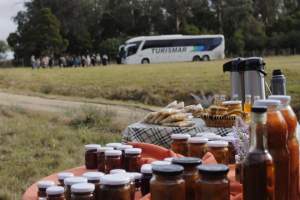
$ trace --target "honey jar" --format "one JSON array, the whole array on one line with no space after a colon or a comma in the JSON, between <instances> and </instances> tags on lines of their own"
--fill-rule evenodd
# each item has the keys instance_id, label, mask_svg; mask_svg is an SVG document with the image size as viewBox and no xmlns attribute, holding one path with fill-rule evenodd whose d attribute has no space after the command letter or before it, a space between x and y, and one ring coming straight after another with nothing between
<instances>
[{"instance_id":1,"label":"honey jar","mask_svg":"<svg viewBox=\"0 0 300 200\"><path fill-rule=\"evenodd\" d=\"M186 156L188 155L188 144L187 142L190 137L190 135L188 134L173 134L172 133L171 138L173 141L171 145L171 149L176 153Z\"/></svg>"},{"instance_id":2,"label":"honey jar","mask_svg":"<svg viewBox=\"0 0 300 200\"><path fill-rule=\"evenodd\" d=\"M142 149L138 148L130 148L125 150L125 170L128 172L138 172L140 171L141 159L141 155Z\"/></svg>"},{"instance_id":3,"label":"honey jar","mask_svg":"<svg viewBox=\"0 0 300 200\"><path fill-rule=\"evenodd\" d=\"M99 148L101 148L101 146L97 144L87 144L89 145L85 145L85 163L86 169L97 169L97 153Z\"/></svg>"},{"instance_id":4,"label":"honey jar","mask_svg":"<svg viewBox=\"0 0 300 200\"><path fill-rule=\"evenodd\" d=\"M38 197L45 197L47 196L46 191L46 189L50 187L55 185L56 184L52 181L48 181L47 180L43 181L39 181L37 184L38 190Z\"/></svg>"},{"instance_id":5,"label":"honey jar","mask_svg":"<svg viewBox=\"0 0 300 200\"><path fill-rule=\"evenodd\" d=\"M97 165L98 171L103 172L107 171L105 169L105 151L109 150L113 150L113 147L102 147L98 149L97 160Z\"/></svg>"},{"instance_id":6,"label":"honey jar","mask_svg":"<svg viewBox=\"0 0 300 200\"><path fill-rule=\"evenodd\" d=\"M65 200L64 193L64 187L58 186L50 186L52 187L48 187L46 191L47 195L47 200Z\"/></svg>"},{"instance_id":7,"label":"honey jar","mask_svg":"<svg viewBox=\"0 0 300 200\"><path fill-rule=\"evenodd\" d=\"M130 149L134 147L131 145L122 145L117 147L116 146L116 150L118 150L122 151L122 155L121 159L122 163L122 168L125 168L125 151L126 149Z\"/></svg>"},{"instance_id":8,"label":"honey jar","mask_svg":"<svg viewBox=\"0 0 300 200\"><path fill-rule=\"evenodd\" d=\"M60 172L62 173L58 173L57 175L59 183L59 186L63 186L64 188L64 179L71 177L75 176L74 175L73 173L69 172Z\"/></svg>"},{"instance_id":9,"label":"honey jar","mask_svg":"<svg viewBox=\"0 0 300 200\"><path fill-rule=\"evenodd\" d=\"M208 139L203 137L191 137L193 138L189 138L188 143L188 148L189 156L192 157L196 157L201 159L205 154L207 150L207 145Z\"/></svg>"},{"instance_id":10,"label":"honey jar","mask_svg":"<svg viewBox=\"0 0 300 200\"><path fill-rule=\"evenodd\" d=\"M71 200L71 186L75 184L82 183L87 183L87 179L85 177L81 177L75 176L74 177L70 177L65 179L64 181L65 189L65 196L66 200Z\"/></svg>"},{"instance_id":11,"label":"honey jar","mask_svg":"<svg viewBox=\"0 0 300 200\"><path fill-rule=\"evenodd\" d=\"M152 177L152 165L150 164L144 164L143 166L142 164L141 171L142 175L141 180L141 191L143 196L144 196L150 192L150 181Z\"/></svg>"},{"instance_id":12,"label":"honey jar","mask_svg":"<svg viewBox=\"0 0 300 200\"><path fill-rule=\"evenodd\" d=\"M82 176L86 178L87 178L89 184L90 183L91 183L95 185L94 196L96 200L100 198L100 178L106 174L99 172L87 172L82 175Z\"/></svg>"},{"instance_id":13,"label":"honey jar","mask_svg":"<svg viewBox=\"0 0 300 200\"><path fill-rule=\"evenodd\" d=\"M207 144L208 148L208 152L209 152L213 154L217 162L221 164L229 164L229 155L228 146L228 142L224 141L209 141Z\"/></svg>"},{"instance_id":14,"label":"honey jar","mask_svg":"<svg viewBox=\"0 0 300 200\"><path fill-rule=\"evenodd\" d=\"M115 169L120 169L122 166L121 158L122 154L123 153L119 150L108 150L106 151L105 152L105 163L106 173L110 172L110 170Z\"/></svg>"},{"instance_id":15,"label":"honey jar","mask_svg":"<svg viewBox=\"0 0 300 200\"><path fill-rule=\"evenodd\" d=\"M224 138L223 136L221 140L226 141L228 142L228 146L229 160L229 164L234 164L236 163L235 158L235 156L237 153L235 149L234 144L235 143L237 139L231 136L225 136Z\"/></svg>"},{"instance_id":16,"label":"honey jar","mask_svg":"<svg viewBox=\"0 0 300 200\"><path fill-rule=\"evenodd\" d=\"M200 175L198 180L196 181L195 190L195 200L229 200L230 198L229 179L228 181L227 174L229 170L229 169L226 165L220 164L210 164L206 165L200 165L197 167Z\"/></svg>"},{"instance_id":17,"label":"honey jar","mask_svg":"<svg viewBox=\"0 0 300 200\"><path fill-rule=\"evenodd\" d=\"M186 195L185 188L185 182L182 177L183 169L183 167L179 165L175 165L171 164L169 165L154 165L152 168L153 173L153 177L150 182L150 188L151 200L165 200L169 199L176 200L185 200L185 193Z\"/></svg>"},{"instance_id":18,"label":"honey jar","mask_svg":"<svg viewBox=\"0 0 300 200\"><path fill-rule=\"evenodd\" d=\"M72 193L71 198L73 200L95 200L94 195L95 185L90 183L80 183L72 185L71 190Z\"/></svg>"},{"instance_id":19,"label":"honey jar","mask_svg":"<svg viewBox=\"0 0 300 200\"><path fill-rule=\"evenodd\" d=\"M130 183L130 179L128 176L124 176L124 174L114 174L112 175L108 175L102 176L100 181L101 185L100 187L101 191L101 200L131 200L131 196Z\"/></svg>"}]
</instances>

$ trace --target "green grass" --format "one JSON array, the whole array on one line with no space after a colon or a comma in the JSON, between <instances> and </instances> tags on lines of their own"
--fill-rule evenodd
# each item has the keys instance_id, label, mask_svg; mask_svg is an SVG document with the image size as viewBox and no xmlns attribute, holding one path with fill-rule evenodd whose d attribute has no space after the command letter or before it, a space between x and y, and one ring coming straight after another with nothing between
<instances>
[{"instance_id":1,"label":"green grass","mask_svg":"<svg viewBox=\"0 0 300 200\"><path fill-rule=\"evenodd\" d=\"M103 144L114 141L121 141L121 136L119 133L123 127L117 127L113 125L111 120L114 113L109 113L99 110L86 107L76 111L71 111L62 115L57 115L46 113L38 113L26 111L17 107L9 108L0 107L0 181L2 185L0 188L0 200L6 200L21 199L21 196L27 187L37 180L52 173L84 164L84 144L91 143L98 143Z\"/></svg>"}]
</instances>

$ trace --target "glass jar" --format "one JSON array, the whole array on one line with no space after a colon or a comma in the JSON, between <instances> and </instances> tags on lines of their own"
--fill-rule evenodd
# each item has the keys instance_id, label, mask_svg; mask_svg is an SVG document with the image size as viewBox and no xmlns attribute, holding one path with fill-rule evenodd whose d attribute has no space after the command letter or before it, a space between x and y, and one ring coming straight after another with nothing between
<instances>
[{"instance_id":1,"label":"glass jar","mask_svg":"<svg viewBox=\"0 0 300 200\"><path fill-rule=\"evenodd\" d=\"M142 149L138 148L130 148L125 150L125 170L128 172L139 172L140 170L141 161L141 157Z\"/></svg>"},{"instance_id":2,"label":"glass jar","mask_svg":"<svg viewBox=\"0 0 300 200\"><path fill-rule=\"evenodd\" d=\"M64 179L71 177L75 176L74 175L73 173L69 172L60 172L62 173L58 173L57 176L59 182L59 186L65 187L64 186Z\"/></svg>"},{"instance_id":3,"label":"glass jar","mask_svg":"<svg viewBox=\"0 0 300 200\"><path fill-rule=\"evenodd\" d=\"M50 187L55 185L56 184L52 181L51 181L43 180L45 181L40 181L37 183L38 191L38 197L45 197L47 196L46 191L46 189Z\"/></svg>"},{"instance_id":4,"label":"glass jar","mask_svg":"<svg viewBox=\"0 0 300 200\"><path fill-rule=\"evenodd\" d=\"M299 182L299 142L296 135L297 135L297 121L298 123L297 117L290 105L291 100L291 96L276 95L272 95L274 96L269 96L269 99L279 100L281 103L280 110L287 124L288 132L288 148L290 155L290 165L289 186L289 198L290 200L299 198L298 194Z\"/></svg>"},{"instance_id":5,"label":"glass jar","mask_svg":"<svg viewBox=\"0 0 300 200\"><path fill-rule=\"evenodd\" d=\"M165 200L169 199L176 200L185 200L185 193L186 195L185 188L185 182L182 177L183 169L183 167L179 165L175 165L171 164L169 165L162 165L160 166L156 165L152 167L153 175L153 176L150 182L150 188L151 200Z\"/></svg>"},{"instance_id":6,"label":"glass jar","mask_svg":"<svg viewBox=\"0 0 300 200\"><path fill-rule=\"evenodd\" d=\"M224 138L223 136L221 140L226 141L228 142L228 146L229 160L229 164L234 164L236 163L235 158L236 153L237 155L237 151L235 150L234 143L236 142L236 138L235 138L231 136L225 136Z\"/></svg>"},{"instance_id":7,"label":"glass jar","mask_svg":"<svg viewBox=\"0 0 300 200\"><path fill-rule=\"evenodd\" d=\"M150 192L150 181L152 177L152 165L150 164L144 164L143 166L142 164L141 171L142 175L141 182L141 191L143 196L144 196Z\"/></svg>"},{"instance_id":8,"label":"glass jar","mask_svg":"<svg viewBox=\"0 0 300 200\"><path fill-rule=\"evenodd\" d=\"M126 169L125 168L125 151L126 149L130 149L134 147L131 145L122 145L117 147L116 146L116 150L118 150L122 151L122 155L121 159L122 163L122 168Z\"/></svg>"},{"instance_id":9,"label":"glass jar","mask_svg":"<svg viewBox=\"0 0 300 200\"><path fill-rule=\"evenodd\" d=\"M58 186L52 186L46 189L48 190L46 190L47 196L47 200L65 200L64 193L64 187Z\"/></svg>"},{"instance_id":10,"label":"glass jar","mask_svg":"<svg viewBox=\"0 0 300 200\"><path fill-rule=\"evenodd\" d=\"M106 151L105 152L105 169L107 174L108 172L109 174L110 170L115 169L120 169L122 166L121 160L122 152L118 150L108 150Z\"/></svg>"},{"instance_id":11,"label":"glass jar","mask_svg":"<svg viewBox=\"0 0 300 200\"><path fill-rule=\"evenodd\" d=\"M128 174L131 174L134 178L135 187L135 191L140 191L141 187L141 182L142 174L137 172L128 172Z\"/></svg>"},{"instance_id":12,"label":"glass jar","mask_svg":"<svg viewBox=\"0 0 300 200\"><path fill-rule=\"evenodd\" d=\"M228 146L228 142L224 141L209 141L207 144L208 148L208 152L212 153L214 156L217 162L221 164L229 164L229 155Z\"/></svg>"},{"instance_id":13,"label":"glass jar","mask_svg":"<svg viewBox=\"0 0 300 200\"><path fill-rule=\"evenodd\" d=\"M100 178L106 174L99 172L87 172L82 175L82 176L86 178L87 178L89 184L90 183L91 183L95 185L94 196L96 200L100 198Z\"/></svg>"},{"instance_id":14,"label":"glass jar","mask_svg":"<svg viewBox=\"0 0 300 200\"><path fill-rule=\"evenodd\" d=\"M65 196L66 200L71 200L71 186L75 184L82 183L87 183L87 179L85 177L81 177L75 176L74 177L70 177L65 179L64 181L65 189Z\"/></svg>"},{"instance_id":15,"label":"glass jar","mask_svg":"<svg viewBox=\"0 0 300 200\"><path fill-rule=\"evenodd\" d=\"M100 182L101 184L100 188L101 190L101 198L99 199L108 200L131 200L131 196L130 180L128 176L124 176L124 174L115 174L111 175L106 175L102 177Z\"/></svg>"},{"instance_id":16,"label":"glass jar","mask_svg":"<svg viewBox=\"0 0 300 200\"><path fill-rule=\"evenodd\" d=\"M267 144L267 128L266 124L267 120L267 107L252 107L251 119L250 147L249 151L243 163L243 200L263 199L267 199L274 200L274 190L275 182L274 178L275 176L274 171L274 167L272 158L268 151Z\"/></svg>"},{"instance_id":17,"label":"glass jar","mask_svg":"<svg viewBox=\"0 0 300 200\"><path fill-rule=\"evenodd\" d=\"M230 200L230 190L229 181L227 177L227 172L228 174L229 169L226 165L220 164L211 164L207 165L201 165L197 167L199 172L199 178L196 183L195 192L195 200L205 200L203 199L212 200Z\"/></svg>"},{"instance_id":18,"label":"glass jar","mask_svg":"<svg viewBox=\"0 0 300 200\"><path fill-rule=\"evenodd\" d=\"M173 141L171 145L171 150L175 152L176 153L186 156L188 155L188 144L187 142L188 140L191 136L188 134L173 134L172 133L171 138Z\"/></svg>"},{"instance_id":19,"label":"glass jar","mask_svg":"<svg viewBox=\"0 0 300 200\"><path fill-rule=\"evenodd\" d=\"M130 180L130 184L129 182L130 188L130 196L131 200L134 200L135 198L135 190L136 192L135 183L135 178L133 174L129 173L125 173L124 175L128 176Z\"/></svg>"},{"instance_id":20,"label":"glass jar","mask_svg":"<svg viewBox=\"0 0 300 200\"><path fill-rule=\"evenodd\" d=\"M101 146L97 144L87 144L89 145L85 145L85 163L86 169L97 169L97 153L99 148L101 148Z\"/></svg>"},{"instance_id":21,"label":"glass jar","mask_svg":"<svg viewBox=\"0 0 300 200\"><path fill-rule=\"evenodd\" d=\"M110 143L106 144L106 147L111 147L115 149L116 150L118 150L116 149L124 144L121 143Z\"/></svg>"},{"instance_id":22,"label":"glass jar","mask_svg":"<svg viewBox=\"0 0 300 200\"><path fill-rule=\"evenodd\" d=\"M202 162L199 158L187 157L183 157L181 158L174 158L172 161L173 164L176 164L182 166L184 169L182 176L185 181L186 193L186 199L189 200L194 200L195 196L195 187L196 181L198 178L198 171L197 166L201 164Z\"/></svg>"},{"instance_id":23,"label":"glass jar","mask_svg":"<svg viewBox=\"0 0 300 200\"><path fill-rule=\"evenodd\" d=\"M191 137L193 138L189 138L188 143L188 150L189 154L187 154L191 157L196 157L201 159L205 154L207 150L207 145L208 139L203 137Z\"/></svg>"},{"instance_id":24,"label":"glass jar","mask_svg":"<svg viewBox=\"0 0 300 200\"><path fill-rule=\"evenodd\" d=\"M105 151L109 150L113 150L113 147L102 147L98 149L97 160L97 165L98 171L103 172L107 171L105 169Z\"/></svg>"},{"instance_id":25,"label":"glass jar","mask_svg":"<svg viewBox=\"0 0 300 200\"><path fill-rule=\"evenodd\" d=\"M80 183L72 185L71 190L72 193L71 198L73 200L95 200L94 195L95 185L90 183Z\"/></svg>"},{"instance_id":26,"label":"glass jar","mask_svg":"<svg viewBox=\"0 0 300 200\"><path fill-rule=\"evenodd\" d=\"M255 102L255 106L264 106L268 107L267 118L267 132L268 132L267 136L268 148L271 155L272 156L275 169L275 199L289 199L289 175L290 157L288 147L288 129L287 124L283 116L279 110L280 101L274 100L259 100Z\"/></svg>"}]
</instances>

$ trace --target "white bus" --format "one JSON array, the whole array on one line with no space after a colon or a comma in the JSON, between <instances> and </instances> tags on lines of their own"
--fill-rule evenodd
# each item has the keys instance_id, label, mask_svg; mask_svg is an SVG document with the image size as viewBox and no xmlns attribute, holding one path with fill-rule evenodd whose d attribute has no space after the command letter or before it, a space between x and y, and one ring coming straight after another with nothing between
<instances>
[{"instance_id":1,"label":"white bus","mask_svg":"<svg viewBox=\"0 0 300 200\"><path fill-rule=\"evenodd\" d=\"M159 36L145 36L133 38L127 41L124 45L120 46L120 50L119 55L123 64L147 64L151 63L174 62L195 61L199 61L203 60L205 61L217 59L223 59L225 56L225 43L223 35L200 35L196 36L178 35L163 35Z\"/></svg>"}]
</instances>

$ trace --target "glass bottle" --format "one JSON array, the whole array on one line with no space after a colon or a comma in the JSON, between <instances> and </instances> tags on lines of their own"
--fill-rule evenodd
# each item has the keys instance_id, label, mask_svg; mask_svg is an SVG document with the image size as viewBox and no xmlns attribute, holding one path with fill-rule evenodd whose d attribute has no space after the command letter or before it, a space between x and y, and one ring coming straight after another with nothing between
<instances>
[{"instance_id":1,"label":"glass bottle","mask_svg":"<svg viewBox=\"0 0 300 200\"><path fill-rule=\"evenodd\" d=\"M150 188L151 200L185 200L185 182L181 176L183 172L183 167L178 165L174 165L170 164L171 165L156 165L152 166L153 176L150 182Z\"/></svg>"},{"instance_id":2,"label":"glass bottle","mask_svg":"<svg viewBox=\"0 0 300 200\"><path fill-rule=\"evenodd\" d=\"M245 114L246 113L250 113L251 111L252 104L251 95L247 95L245 96L244 109Z\"/></svg>"},{"instance_id":3,"label":"glass bottle","mask_svg":"<svg viewBox=\"0 0 300 200\"><path fill-rule=\"evenodd\" d=\"M227 177L227 172L228 174L229 169L226 165L220 164L210 164L206 165L200 165L197 167L199 172L199 178L196 182L195 191L195 200L229 200L230 198L230 190L229 181Z\"/></svg>"},{"instance_id":4,"label":"glass bottle","mask_svg":"<svg viewBox=\"0 0 300 200\"><path fill-rule=\"evenodd\" d=\"M264 199L265 200L275 200L274 191L275 182L274 177L275 175L273 161L271 156L268 151L267 146L267 125L266 127L267 119L267 107L252 107L252 114L250 140L250 148L248 153L243 163L243 196L244 200Z\"/></svg>"},{"instance_id":5,"label":"glass bottle","mask_svg":"<svg viewBox=\"0 0 300 200\"><path fill-rule=\"evenodd\" d=\"M269 151L273 159L275 170L275 199L284 200L288 199L289 194L289 172L290 168L289 167L290 163L289 162L290 158L288 147L288 132L287 125L283 116L279 110L280 101L274 100L259 100L255 102L255 106L268 106L267 117L267 143Z\"/></svg>"},{"instance_id":6,"label":"glass bottle","mask_svg":"<svg viewBox=\"0 0 300 200\"><path fill-rule=\"evenodd\" d=\"M184 167L183 175L182 176L185 181L186 191L186 200L194 200L195 198L195 185L199 175L198 176L198 171L197 166L201 164L202 162L199 158L187 157L183 157L181 158L175 158L172 160L172 164L176 164L181 166Z\"/></svg>"},{"instance_id":7,"label":"glass bottle","mask_svg":"<svg viewBox=\"0 0 300 200\"><path fill-rule=\"evenodd\" d=\"M48 190L46 190L47 196L47 200L65 200L64 193L64 187L58 186L52 186L46 189Z\"/></svg>"},{"instance_id":8,"label":"glass bottle","mask_svg":"<svg viewBox=\"0 0 300 200\"><path fill-rule=\"evenodd\" d=\"M274 95L275 96L270 96L269 99L273 99L282 101L281 102L280 111L284 117L288 127L288 147L290 155L290 179L289 190L290 200L299 198L298 190L299 186L299 144L298 140L296 136L297 128L297 119L296 115L290 105L291 98L290 96Z\"/></svg>"}]
</instances>

